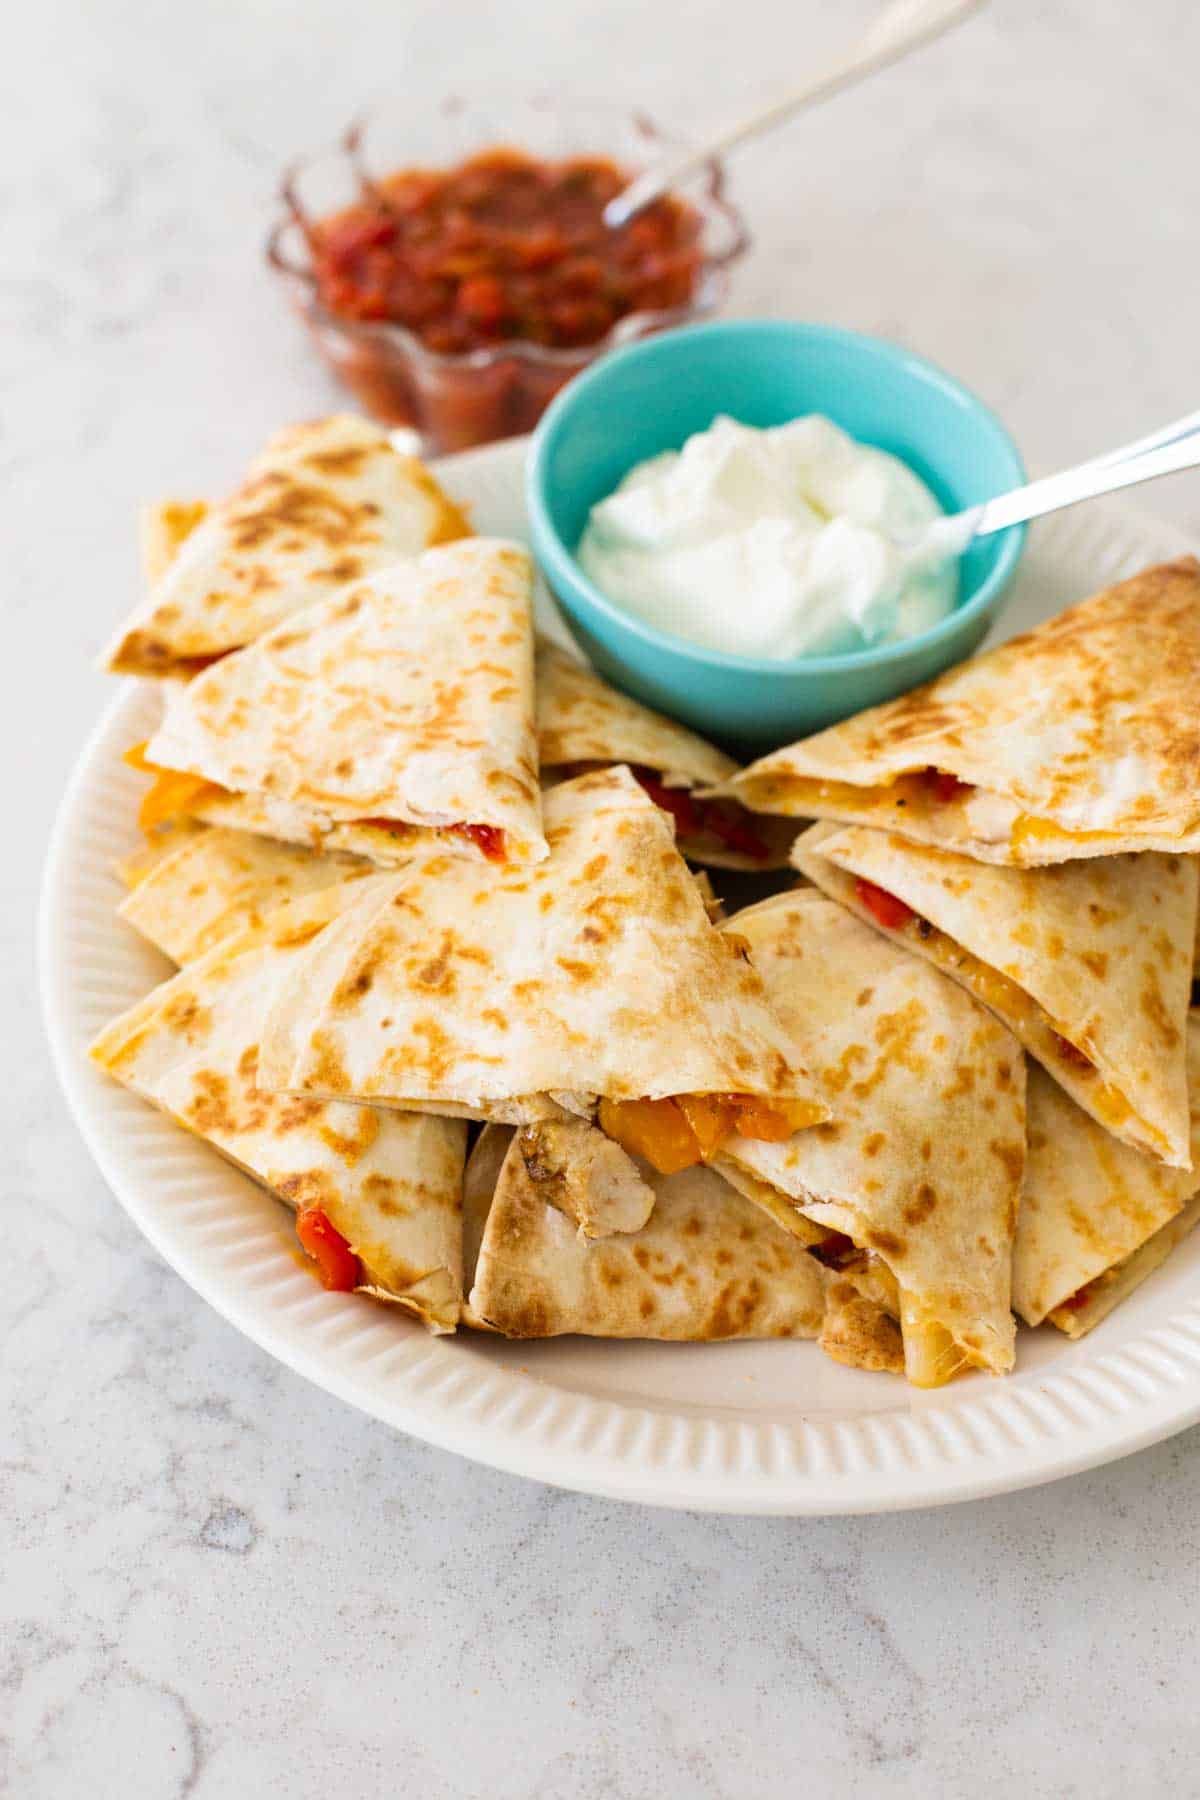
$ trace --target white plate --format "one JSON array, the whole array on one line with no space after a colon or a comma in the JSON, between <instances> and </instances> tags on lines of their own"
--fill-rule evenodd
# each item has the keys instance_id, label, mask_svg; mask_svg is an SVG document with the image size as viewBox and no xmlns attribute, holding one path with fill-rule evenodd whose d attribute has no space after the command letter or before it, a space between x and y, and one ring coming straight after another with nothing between
<instances>
[{"instance_id":1,"label":"white plate","mask_svg":"<svg viewBox=\"0 0 1200 1800\"><path fill-rule=\"evenodd\" d=\"M1020 1333L1018 1373L1003 1381L974 1376L932 1394L915 1393L893 1378L843 1369L808 1343L660 1346L567 1339L512 1345L468 1333L436 1340L364 1298L326 1294L299 1264L289 1214L200 1143L91 1069L84 1049L99 1028L169 972L166 964L114 915L120 889L111 867L133 845L137 778L118 758L155 721L157 698L131 682L122 688L83 750L57 822L44 882L40 944L45 1013L61 1079L82 1131L113 1190L152 1243L194 1289L267 1352L363 1411L441 1446L507 1470L594 1493L671 1506L741 1512L820 1514L879 1511L938 1503L1020 1488L1103 1462L1156 1441L1200 1418L1200 1232L1092 1336L1073 1346L1052 1330ZM1036 527L1004 627L1016 630L1153 560L1190 548L1176 532L1122 511L1089 507ZM516 442L446 460L438 473L483 531L524 536L523 445Z\"/></svg>"}]
</instances>

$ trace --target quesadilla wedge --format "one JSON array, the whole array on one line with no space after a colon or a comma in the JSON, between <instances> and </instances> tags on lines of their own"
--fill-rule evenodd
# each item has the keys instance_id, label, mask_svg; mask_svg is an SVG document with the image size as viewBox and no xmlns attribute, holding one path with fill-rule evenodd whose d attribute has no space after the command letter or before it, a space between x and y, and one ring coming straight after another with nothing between
<instances>
[{"instance_id":1,"label":"quesadilla wedge","mask_svg":"<svg viewBox=\"0 0 1200 1800\"><path fill-rule=\"evenodd\" d=\"M1192 1104L1190 1129L1194 1168L1190 1171L1168 1168L1109 1136L1040 1069L1030 1067L1028 1097L1028 1156L1024 1196L1014 1252L1013 1289L1015 1310L1033 1326L1047 1319L1072 1337L1084 1335L1156 1269L1194 1224L1200 1184L1200 1016L1192 1015L1187 1023L1187 1061Z\"/></svg>"},{"instance_id":2,"label":"quesadilla wedge","mask_svg":"<svg viewBox=\"0 0 1200 1800\"><path fill-rule=\"evenodd\" d=\"M732 758L684 727L631 699L563 650L543 639L538 643L535 667L539 750L543 781L565 780L599 767L626 764L654 801L673 815L680 850L691 860L734 869L764 870L786 866L793 831L785 821L749 814L740 804L729 800L700 800L696 790L728 780L738 768Z\"/></svg>"},{"instance_id":3,"label":"quesadilla wedge","mask_svg":"<svg viewBox=\"0 0 1200 1800\"><path fill-rule=\"evenodd\" d=\"M1200 684L1200 562L1188 556L1142 572L897 699L759 760L713 791L735 797L755 811L866 824L1000 865L1034 866L1132 851L1200 852Z\"/></svg>"},{"instance_id":4,"label":"quesadilla wedge","mask_svg":"<svg viewBox=\"0 0 1200 1800\"><path fill-rule=\"evenodd\" d=\"M168 693L164 720L150 742L130 754L137 766L157 775L139 815L145 829L178 814L328 850L358 853L384 865L403 861L419 843L437 838L456 853L501 863L536 860L547 853L541 829L534 718L531 614L532 568L524 550L498 540L472 538L388 567L311 608Z\"/></svg>"},{"instance_id":5,"label":"quesadilla wedge","mask_svg":"<svg viewBox=\"0 0 1200 1800\"><path fill-rule=\"evenodd\" d=\"M1010 1309L1011 1258L1025 1158L1025 1062L1015 1037L958 987L813 890L796 890L736 914L725 928L745 940L783 1025L791 1031L834 1113L832 1122L778 1144L729 1139L715 1166L765 1204L846 1281L900 1320L907 1378L918 1386L937 1386L967 1366L1005 1374L1014 1364L1014 1325ZM829 1242L812 1245L814 1224L823 1228Z\"/></svg>"},{"instance_id":6,"label":"quesadilla wedge","mask_svg":"<svg viewBox=\"0 0 1200 1800\"><path fill-rule=\"evenodd\" d=\"M799 839L793 858L806 877L869 923L949 974L994 1011L1075 1100L1112 1134L1177 1168L1190 1163L1185 1036L1197 905L1197 859L1150 852L1113 856L1031 870L990 866L883 832L821 824Z\"/></svg>"},{"instance_id":7,"label":"quesadilla wedge","mask_svg":"<svg viewBox=\"0 0 1200 1800\"><path fill-rule=\"evenodd\" d=\"M437 855L419 859L363 900L326 933L280 991L265 1030L260 1080L270 1088L521 1123L568 1114L597 1119L607 1134L666 1173L712 1154L730 1134L785 1135L829 1116L764 997L762 983L736 940L712 925L695 882L674 845L671 821L619 767L561 784L544 797L549 861L527 868L487 868Z\"/></svg>"},{"instance_id":8,"label":"quesadilla wedge","mask_svg":"<svg viewBox=\"0 0 1200 1800\"><path fill-rule=\"evenodd\" d=\"M202 826L151 866L118 908L119 915L178 964L188 963L234 932L257 928L282 902L351 881L373 869L365 860L323 854L243 832Z\"/></svg>"},{"instance_id":9,"label":"quesadilla wedge","mask_svg":"<svg viewBox=\"0 0 1200 1800\"><path fill-rule=\"evenodd\" d=\"M461 1296L461 1187L466 1127L459 1121L269 1095L258 1089L255 1078L264 1011L289 965L358 891L333 888L283 905L265 925L226 940L124 1014L97 1037L90 1054L99 1067L210 1144L296 1211L299 1240L317 1263L325 1285L365 1292L411 1311L436 1333L455 1329Z\"/></svg>"},{"instance_id":10,"label":"quesadilla wedge","mask_svg":"<svg viewBox=\"0 0 1200 1800\"><path fill-rule=\"evenodd\" d=\"M468 1226L468 1236L479 1239L465 1316L512 1338L542 1338L563 1334L684 1341L818 1336L824 1315L824 1285L819 1268L798 1243L708 1168L695 1166L671 1175L647 1174L654 1193L654 1207L641 1230L592 1240L582 1237L540 1180L538 1139L544 1126L513 1134L501 1163L485 1221ZM498 1144L482 1140L475 1153L492 1176ZM467 1174L474 1205L486 1196L486 1181Z\"/></svg>"},{"instance_id":11,"label":"quesadilla wedge","mask_svg":"<svg viewBox=\"0 0 1200 1800\"><path fill-rule=\"evenodd\" d=\"M163 821L158 827L151 830L137 848L119 859L112 869L126 888L132 891L156 868L179 849L185 843L201 837L210 829L199 821L181 815Z\"/></svg>"},{"instance_id":12,"label":"quesadilla wedge","mask_svg":"<svg viewBox=\"0 0 1200 1800\"><path fill-rule=\"evenodd\" d=\"M468 522L417 460L396 453L384 431L353 415L339 415L279 432L251 467L245 482L228 500L200 513L193 502L153 513L143 527L143 556L153 574L149 593L107 651L104 664L111 672L156 677L187 677L362 576L400 559L469 534Z\"/></svg>"}]
</instances>

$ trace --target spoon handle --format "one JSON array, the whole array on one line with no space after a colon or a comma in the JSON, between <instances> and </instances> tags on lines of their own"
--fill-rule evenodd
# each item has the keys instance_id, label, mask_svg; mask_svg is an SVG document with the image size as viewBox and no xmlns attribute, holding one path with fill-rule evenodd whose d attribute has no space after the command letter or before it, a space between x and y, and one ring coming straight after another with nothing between
<instances>
[{"instance_id":1,"label":"spoon handle","mask_svg":"<svg viewBox=\"0 0 1200 1800\"><path fill-rule=\"evenodd\" d=\"M799 110L844 90L859 80L898 61L911 50L935 38L982 5L984 0L894 0L850 51L782 99L736 123L700 147L681 152L641 174L605 206L603 218L610 230L619 228L660 195L729 150L789 119Z\"/></svg>"},{"instance_id":2,"label":"spoon handle","mask_svg":"<svg viewBox=\"0 0 1200 1800\"><path fill-rule=\"evenodd\" d=\"M1098 459L1034 482L986 502L962 517L973 520L973 536L985 535L1017 525L1082 501L1165 475L1200 466L1200 420L1182 434L1162 443L1162 433L1152 435L1150 449L1139 450L1133 445L1122 461Z\"/></svg>"}]
</instances>

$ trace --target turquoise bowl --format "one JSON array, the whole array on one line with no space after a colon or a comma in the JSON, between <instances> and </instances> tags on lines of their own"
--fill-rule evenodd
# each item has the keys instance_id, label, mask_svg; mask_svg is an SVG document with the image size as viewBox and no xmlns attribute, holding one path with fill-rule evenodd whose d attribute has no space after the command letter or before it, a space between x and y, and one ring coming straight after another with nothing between
<instances>
[{"instance_id":1,"label":"turquoise bowl","mask_svg":"<svg viewBox=\"0 0 1200 1800\"><path fill-rule=\"evenodd\" d=\"M994 620L1021 554L1025 531L1017 528L980 540L961 561L960 604L948 617L914 639L855 652L775 662L704 649L640 621L612 601L581 571L574 553L592 506L611 492L631 467L708 427L719 412L759 428L822 412L860 440L895 453L920 475L948 511L959 510L1019 485L1026 479L1021 456L1001 422L967 389L928 361L881 339L823 325L764 320L718 322L665 333L611 354L557 395L535 432L527 472L528 511L537 559L579 642L603 675L640 700L743 753L781 745L905 691L972 653Z\"/></svg>"}]
</instances>

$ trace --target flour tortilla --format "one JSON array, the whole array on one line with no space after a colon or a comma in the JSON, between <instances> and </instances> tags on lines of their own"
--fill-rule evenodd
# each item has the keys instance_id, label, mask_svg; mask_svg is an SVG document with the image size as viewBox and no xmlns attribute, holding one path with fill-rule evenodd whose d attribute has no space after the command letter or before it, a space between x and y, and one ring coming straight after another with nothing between
<instances>
[{"instance_id":1,"label":"flour tortilla","mask_svg":"<svg viewBox=\"0 0 1200 1800\"><path fill-rule=\"evenodd\" d=\"M1187 1059L1192 1105L1190 1129L1194 1168L1190 1171L1168 1168L1107 1135L1040 1070L1030 1067L1028 1098L1029 1147L1025 1191L1014 1256L1014 1306L1029 1325L1048 1318L1071 1336L1083 1335L1159 1265L1192 1223L1176 1224L1200 1191L1200 1017L1192 1014L1187 1025Z\"/></svg>"},{"instance_id":2,"label":"flour tortilla","mask_svg":"<svg viewBox=\"0 0 1200 1800\"><path fill-rule=\"evenodd\" d=\"M158 501L142 508L139 521L139 534L143 577L148 589L163 579L175 557L186 540L212 511L205 500L175 500Z\"/></svg>"},{"instance_id":3,"label":"flour tortilla","mask_svg":"<svg viewBox=\"0 0 1200 1800\"><path fill-rule=\"evenodd\" d=\"M810 1103L814 1119L827 1116L741 949L709 921L701 894L673 843L671 823L620 767L563 783L545 796L550 860L530 868L492 869L439 856L417 859L325 933L279 994L265 1033L262 1080L273 1088L522 1122L567 1111L590 1117L599 1097L615 1100L729 1092Z\"/></svg>"},{"instance_id":4,"label":"flour tortilla","mask_svg":"<svg viewBox=\"0 0 1200 1800\"><path fill-rule=\"evenodd\" d=\"M759 761L718 788L757 811L874 825L996 864L1035 866L1130 851L1200 852L1200 562L1186 557L1142 572L924 686ZM940 801L927 782L911 778L930 768L970 783L970 791Z\"/></svg>"},{"instance_id":5,"label":"flour tortilla","mask_svg":"<svg viewBox=\"0 0 1200 1800\"><path fill-rule=\"evenodd\" d=\"M268 1095L257 1089L255 1077L264 1012L289 966L359 890L333 888L283 905L266 924L228 939L151 994L101 1033L90 1053L100 1068L205 1140L293 1208L317 1204L361 1259L364 1291L414 1313L435 1333L455 1329L461 1296L461 1183L466 1127L458 1121Z\"/></svg>"},{"instance_id":6,"label":"flour tortilla","mask_svg":"<svg viewBox=\"0 0 1200 1800\"><path fill-rule=\"evenodd\" d=\"M531 609L532 568L526 551L499 540L473 538L393 564L292 619L169 693L163 722L144 752L150 765L200 776L217 787L201 790L185 810L203 820L394 864L405 860L417 843L455 825L483 826L502 833L506 856L517 863L544 857L534 724ZM453 853L479 858L485 853L473 839L446 830L441 839Z\"/></svg>"},{"instance_id":7,"label":"flour tortilla","mask_svg":"<svg viewBox=\"0 0 1200 1800\"><path fill-rule=\"evenodd\" d=\"M273 438L232 497L195 517L196 503L173 503L173 513L153 515L143 523L143 556L153 575L149 592L109 649L105 661L111 672L158 677L189 677L206 662L242 646L352 581L397 560L467 535L469 523L417 461L394 451L385 431L349 414L288 428Z\"/></svg>"},{"instance_id":8,"label":"flour tortilla","mask_svg":"<svg viewBox=\"0 0 1200 1800\"><path fill-rule=\"evenodd\" d=\"M1185 1038L1197 904L1197 860L1147 851L1030 870L994 867L865 827L815 826L798 841L794 858L807 877L875 927L884 929L860 897L859 877L902 899L919 917L887 933L967 987L999 1016L1077 1102L1113 1134L1177 1168L1190 1163Z\"/></svg>"},{"instance_id":9,"label":"flour tortilla","mask_svg":"<svg viewBox=\"0 0 1200 1800\"><path fill-rule=\"evenodd\" d=\"M361 860L324 854L239 831L205 827L190 836L149 869L118 909L119 915L178 964L190 962L236 931L256 928L284 901L353 880L371 871L373 865Z\"/></svg>"},{"instance_id":10,"label":"flour tortilla","mask_svg":"<svg viewBox=\"0 0 1200 1800\"><path fill-rule=\"evenodd\" d=\"M591 768L623 764L652 771L665 787L693 791L728 780L737 770L734 760L696 734L615 689L586 665L544 639L537 646L536 678L539 751L543 780L563 779ZM734 849L701 821L697 830L687 833L677 830L680 849L689 859L717 867L763 871L785 866L794 830L783 820L758 817L745 822L767 849L765 857Z\"/></svg>"},{"instance_id":11,"label":"flour tortilla","mask_svg":"<svg viewBox=\"0 0 1200 1800\"><path fill-rule=\"evenodd\" d=\"M1014 1326L1010 1309L1011 1256L1025 1156L1025 1062L1014 1036L956 985L860 923L841 907L811 890L796 890L734 916L725 929L745 939L778 1014L793 1035L833 1109L833 1122L776 1145L732 1138L715 1166L748 1172L759 1188L774 1191L773 1215L783 1223L790 1213L807 1242L813 1223L843 1234L879 1260L895 1279L908 1376L919 1385L937 1385L966 1364L1003 1374L1014 1364Z\"/></svg>"},{"instance_id":12,"label":"flour tortilla","mask_svg":"<svg viewBox=\"0 0 1200 1800\"><path fill-rule=\"evenodd\" d=\"M209 828L198 820L181 816L165 821L151 831L135 850L120 858L114 865L114 871L127 889L133 890L184 844L204 836Z\"/></svg>"},{"instance_id":13,"label":"flour tortilla","mask_svg":"<svg viewBox=\"0 0 1200 1800\"><path fill-rule=\"evenodd\" d=\"M544 1194L522 1149L522 1140L537 1135L538 1127L509 1141L483 1228L468 1303L470 1316L513 1338L542 1338L567 1333L614 1338L702 1341L735 1338L817 1337L824 1317L824 1283L821 1271L802 1246L709 1169L698 1166L667 1177L646 1171L656 1199L642 1230L588 1241ZM488 1142L478 1154L491 1170L497 1145ZM477 1204L484 1181L477 1176L470 1184Z\"/></svg>"}]
</instances>

